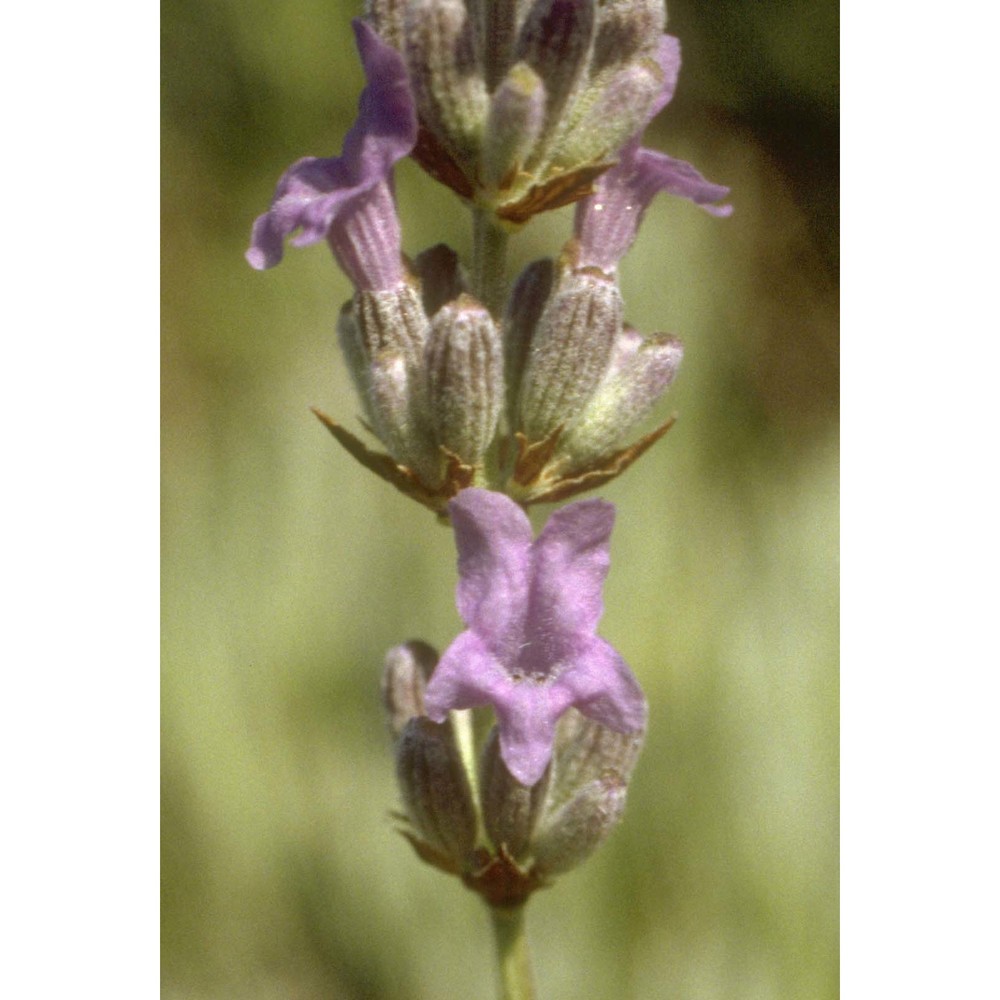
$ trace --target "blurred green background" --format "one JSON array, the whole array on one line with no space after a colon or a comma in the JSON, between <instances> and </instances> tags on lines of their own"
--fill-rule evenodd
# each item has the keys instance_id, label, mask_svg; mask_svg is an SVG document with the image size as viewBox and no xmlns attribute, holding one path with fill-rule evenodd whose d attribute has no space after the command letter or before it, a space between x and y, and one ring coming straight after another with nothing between
<instances>
[{"instance_id":1,"label":"blurred green background","mask_svg":"<svg viewBox=\"0 0 1000 1000\"><path fill-rule=\"evenodd\" d=\"M166 0L163 4L162 226L163 384L162 976L166 998L492 999L496 988L489 925L478 898L416 859L388 818L398 799L376 691L384 649L413 636L444 647L457 633L453 542L432 516L353 463L308 411L313 403L350 425L358 410L335 346L334 317L351 290L323 246L292 252L275 272L255 273L242 261L252 219L266 208L278 174L299 155L337 153L363 85L348 26L356 5L315 0ZM655 203L621 276L630 321L642 330L679 333L687 347L681 374L661 412L680 415L674 430L603 496L620 505L601 633L621 651L648 692L652 722L623 823L592 861L533 899L528 915L541 998L834 998L838 993L838 683L837 6L811 3L686 3L671 4L669 29L682 39L686 59L676 100L647 134L647 143L693 161L711 180L732 185L735 216L719 221L676 199ZM444 240L465 255L470 244L466 211L408 161L396 173L407 253ZM556 251L570 230L566 211L539 218L513 242L514 266Z\"/></svg>"}]
</instances>

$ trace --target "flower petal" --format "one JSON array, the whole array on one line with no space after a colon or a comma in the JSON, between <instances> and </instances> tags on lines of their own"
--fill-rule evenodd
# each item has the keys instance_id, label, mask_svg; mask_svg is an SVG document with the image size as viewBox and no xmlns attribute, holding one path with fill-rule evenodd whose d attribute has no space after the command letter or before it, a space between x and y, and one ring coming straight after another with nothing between
<instances>
[{"instance_id":1,"label":"flower petal","mask_svg":"<svg viewBox=\"0 0 1000 1000\"><path fill-rule=\"evenodd\" d=\"M401 250L401 230L390 185L386 182L379 182L346 202L337 216L332 220L327 233L327 240L340 266L358 291L386 291L397 288L404 278ZM297 247L303 237L299 235L291 241Z\"/></svg>"},{"instance_id":2,"label":"flower petal","mask_svg":"<svg viewBox=\"0 0 1000 1000\"><path fill-rule=\"evenodd\" d=\"M527 680L509 686L505 697L494 704L497 720L501 757L513 776L522 784L530 787L540 780L552 756L557 721L569 706L571 694L546 683Z\"/></svg>"},{"instance_id":3,"label":"flower petal","mask_svg":"<svg viewBox=\"0 0 1000 1000\"><path fill-rule=\"evenodd\" d=\"M713 204L728 196L730 188L708 182L691 164L647 148L639 148L637 156L637 169L632 183L637 197L641 200L644 209L658 193L664 192L688 199L715 216L725 217L732 214L732 206Z\"/></svg>"},{"instance_id":4,"label":"flower petal","mask_svg":"<svg viewBox=\"0 0 1000 1000\"><path fill-rule=\"evenodd\" d=\"M482 638L493 654L506 662L515 654L523 639L523 627L527 606L531 560L532 529L526 514L516 503L505 495L480 489L465 489L448 504L454 529L458 554L459 579L456 600L459 612L469 628Z\"/></svg>"},{"instance_id":5,"label":"flower petal","mask_svg":"<svg viewBox=\"0 0 1000 1000\"><path fill-rule=\"evenodd\" d=\"M647 714L647 703L638 682L625 662L609 643L595 636L585 649L577 657L571 669L565 670L553 683L553 697L558 693L570 704L584 715L618 732L635 732L645 729Z\"/></svg>"},{"instance_id":6,"label":"flower petal","mask_svg":"<svg viewBox=\"0 0 1000 1000\"><path fill-rule=\"evenodd\" d=\"M444 653L435 667L424 693L424 711L434 722L443 722L449 711L500 703L509 695L510 679L503 666L492 654L480 638L471 631L465 631L456 638Z\"/></svg>"},{"instance_id":7,"label":"flower petal","mask_svg":"<svg viewBox=\"0 0 1000 1000\"><path fill-rule=\"evenodd\" d=\"M578 203L575 218L575 234L580 246L579 266L594 266L611 273L633 243L644 212L656 194L662 191L692 200L716 216L729 216L733 207L713 205L728 194L729 189L707 181L689 164L641 146L642 128L620 150L618 164L598 179L594 193ZM656 57L663 76L660 92L650 108L645 127L671 100L676 88L681 62L680 43L674 36L662 35Z\"/></svg>"},{"instance_id":8,"label":"flower petal","mask_svg":"<svg viewBox=\"0 0 1000 1000\"><path fill-rule=\"evenodd\" d=\"M300 247L324 239L338 214L359 195L389 181L393 165L411 151L417 138L417 119L403 58L363 21L354 20L354 30L367 81L360 98L358 118L345 139L342 156L326 159L310 157L297 161L279 180L270 210L255 221L247 261L254 267L261 270L275 265L282 259L284 239L297 229L302 230L293 243Z\"/></svg>"},{"instance_id":9,"label":"flower petal","mask_svg":"<svg viewBox=\"0 0 1000 1000\"><path fill-rule=\"evenodd\" d=\"M532 644L521 655L527 672L538 674L549 673L567 663L592 637L603 612L602 589L610 564L609 541L615 518L615 506L602 500L587 500L569 505L553 514L532 547L532 581L525 631Z\"/></svg>"},{"instance_id":10,"label":"flower petal","mask_svg":"<svg viewBox=\"0 0 1000 1000\"><path fill-rule=\"evenodd\" d=\"M578 266L594 266L611 273L634 241L643 215L657 193L666 192L692 201L716 216L729 216L733 207L712 205L729 194L728 188L710 183L690 164L640 146L640 139L636 136L621 150L619 162L596 182L594 194L578 202L575 219L575 234L580 246Z\"/></svg>"}]
</instances>

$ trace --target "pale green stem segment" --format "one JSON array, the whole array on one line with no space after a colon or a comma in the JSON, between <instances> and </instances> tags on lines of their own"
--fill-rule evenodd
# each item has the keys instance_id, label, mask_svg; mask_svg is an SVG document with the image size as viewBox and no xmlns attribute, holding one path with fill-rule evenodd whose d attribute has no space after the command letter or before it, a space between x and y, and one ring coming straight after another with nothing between
<instances>
[{"instance_id":1,"label":"pale green stem segment","mask_svg":"<svg viewBox=\"0 0 1000 1000\"><path fill-rule=\"evenodd\" d=\"M497 948L501 985L500 1000L536 1000L524 922L524 904L506 908L490 907Z\"/></svg>"},{"instance_id":2,"label":"pale green stem segment","mask_svg":"<svg viewBox=\"0 0 1000 1000\"><path fill-rule=\"evenodd\" d=\"M509 237L508 231L498 224L495 214L491 211L478 207L473 209L473 237L472 278L473 292L496 319L500 319L506 288L505 277L507 248Z\"/></svg>"},{"instance_id":3,"label":"pale green stem segment","mask_svg":"<svg viewBox=\"0 0 1000 1000\"><path fill-rule=\"evenodd\" d=\"M453 730L463 766L470 784L473 801L479 802L478 771L475 762L477 758L476 737L473 720L472 711L453 711L451 715Z\"/></svg>"}]
</instances>

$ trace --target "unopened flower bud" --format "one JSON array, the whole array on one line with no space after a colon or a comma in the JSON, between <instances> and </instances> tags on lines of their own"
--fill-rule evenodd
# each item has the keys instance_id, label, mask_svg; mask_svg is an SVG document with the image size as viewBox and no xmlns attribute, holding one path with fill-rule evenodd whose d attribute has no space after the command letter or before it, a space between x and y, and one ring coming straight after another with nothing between
<instances>
[{"instance_id":1,"label":"unopened flower bud","mask_svg":"<svg viewBox=\"0 0 1000 1000\"><path fill-rule=\"evenodd\" d=\"M531 846L536 869L543 877L565 872L579 865L603 842L621 817L624 809L628 782L640 751L644 733L619 733L571 710L560 721L555 754L544 813L537 823Z\"/></svg>"},{"instance_id":2,"label":"unopened flower bud","mask_svg":"<svg viewBox=\"0 0 1000 1000\"><path fill-rule=\"evenodd\" d=\"M338 322L338 334L341 348L362 404L365 420L396 462L425 470L436 469L436 459L428 435L416 426L413 367L408 358L413 345L405 328L402 334L389 323L384 323L387 311L371 307L359 316L358 307L360 300L372 307L374 299L359 296L341 312Z\"/></svg>"},{"instance_id":3,"label":"unopened flower bud","mask_svg":"<svg viewBox=\"0 0 1000 1000\"><path fill-rule=\"evenodd\" d=\"M555 264L551 259L546 258L530 263L518 276L509 295L504 320L505 373L508 390L509 418L512 426L517 426L516 404L519 389L535 330L550 295L555 278Z\"/></svg>"},{"instance_id":4,"label":"unopened flower bud","mask_svg":"<svg viewBox=\"0 0 1000 1000\"><path fill-rule=\"evenodd\" d=\"M419 460L421 435L415 424L413 411L412 382L405 357L393 349L384 349L377 352L370 361L368 373L368 401L373 417L373 429L393 457L400 463L412 466L422 464Z\"/></svg>"},{"instance_id":5,"label":"unopened flower bud","mask_svg":"<svg viewBox=\"0 0 1000 1000\"><path fill-rule=\"evenodd\" d=\"M418 290L409 282L403 282L391 290L356 292L354 299L354 313L362 343L369 359L384 349L389 349L403 357L409 367L418 364L427 338L428 322Z\"/></svg>"},{"instance_id":6,"label":"unopened flower bud","mask_svg":"<svg viewBox=\"0 0 1000 1000\"><path fill-rule=\"evenodd\" d=\"M396 462L412 470L428 483L435 484L439 473L439 455L426 419L426 393L421 369L428 332L428 322L416 284L407 280L392 290L356 293L350 310L342 315L339 326L341 344L362 399L366 416L373 430Z\"/></svg>"},{"instance_id":7,"label":"unopened flower bud","mask_svg":"<svg viewBox=\"0 0 1000 1000\"><path fill-rule=\"evenodd\" d=\"M364 17L377 31L380 36L398 51L402 51L404 46L404 25L405 13L409 0L365 0L364 7Z\"/></svg>"},{"instance_id":8,"label":"unopened flower bud","mask_svg":"<svg viewBox=\"0 0 1000 1000\"><path fill-rule=\"evenodd\" d=\"M424 717L413 717L406 723L399 740L396 753L397 775L407 814L419 842L414 845L436 856L436 863L450 862L456 872L462 869L475 844L477 825L476 814L469 784L454 737L450 721L438 724Z\"/></svg>"},{"instance_id":9,"label":"unopened flower bud","mask_svg":"<svg viewBox=\"0 0 1000 1000\"><path fill-rule=\"evenodd\" d=\"M551 126L559 119L569 99L586 71L592 47L595 23L595 0L540 0L533 6L521 31L516 52L516 60L526 62L543 81L547 97L546 120Z\"/></svg>"},{"instance_id":10,"label":"unopened flower bud","mask_svg":"<svg viewBox=\"0 0 1000 1000\"><path fill-rule=\"evenodd\" d=\"M543 440L559 427L569 427L578 416L606 373L611 352L622 325L622 299L615 280L595 269L565 269L539 320L531 345L521 387L519 407L522 429L530 440Z\"/></svg>"},{"instance_id":11,"label":"unopened flower bud","mask_svg":"<svg viewBox=\"0 0 1000 1000\"><path fill-rule=\"evenodd\" d=\"M489 736L482 755L480 782L480 792L484 825L487 833L498 850L502 847L515 859L521 859L527 853L536 822L544 806L548 785L547 775L530 787L521 784L510 772L500 754L498 732L494 727Z\"/></svg>"},{"instance_id":12,"label":"unopened flower bud","mask_svg":"<svg viewBox=\"0 0 1000 1000\"><path fill-rule=\"evenodd\" d=\"M337 331L340 348L359 399L362 405L364 417L373 426L377 421L371 406L369 391L370 358L362 339L361 331L357 323L353 300L349 300L343 307L337 321Z\"/></svg>"},{"instance_id":13,"label":"unopened flower bud","mask_svg":"<svg viewBox=\"0 0 1000 1000\"><path fill-rule=\"evenodd\" d=\"M665 25L665 8L662 0L605 0L600 9L600 18L597 29L591 66L591 75L596 76L609 67L619 66L651 54L654 50Z\"/></svg>"},{"instance_id":14,"label":"unopened flower bud","mask_svg":"<svg viewBox=\"0 0 1000 1000\"><path fill-rule=\"evenodd\" d=\"M569 799L580 786L610 770L615 772L627 783L640 753L645 733L645 727L625 733L612 729L584 715L576 709L570 709L560 719L555 739L553 776L550 803L554 807Z\"/></svg>"},{"instance_id":15,"label":"unopened flower bud","mask_svg":"<svg viewBox=\"0 0 1000 1000\"><path fill-rule=\"evenodd\" d=\"M392 648L386 655L384 665L381 688L382 701L388 723L394 737L398 738L410 719L424 714L424 690L438 659L438 653L425 642L414 640Z\"/></svg>"},{"instance_id":16,"label":"unopened flower bud","mask_svg":"<svg viewBox=\"0 0 1000 1000\"><path fill-rule=\"evenodd\" d=\"M530 157L544 124L546 104L546 90L538 74L524 62L514 65L492 97L485 129L482 156L482 179L486 185L498 189L508 187Z\"/></svg>"},{"instance_id":17,"label":"unopened flower bud","mask_svg":"<svg viewBox=\"0 0 1000 1000\"><path fill-rule=\"evenodd\" d=\"M675 378L683 355L683 346L677 338L666 335L657 335L644 340L635 330L627 329L618 339L607 375L592 397L578 420L560 442L560 448L576 465L587 464L605 456L621 443L629 432L653 407Z\"/></svg>"},{"instance_id":18,"label":"unopened flower bud","mask_svg":"<svg viewBox=\"0 0 1000 1000\"><path fill-rule=\"evenodd\" d=\"M569 802L549 816L534 839L533 854L537 871L547 877L571 870L586 860L607 836L620 819L624 811L626 787L615 775L609 775L586 783Z\"/></svg>"},{"instance_id":19,"label":"unopened flower bud","mask_svg":"<svg viewBox=\"0 0 1000 1000\"><path fill-rule=\"evenodd\" d=\"M533 0L504 0L500 2L493 0L466 0L476 30L486 83L489 90L494 90L512 63L512 54L516 39L518 27L523 22Z\"/></svg>"},{"instance_id":20,"label":"unopened flower bud","mask_svg":"<svg viewBox=\"0 0 1000 1000\"><path fill-rule=\"evenodd\" d=\"M504 390L502 349L499 332L489 313L478 301L467 295L461 295L457 300L442 307L433 318L426 359L429 396L428 407L436 441L470 465L478 465L494 437L502 406Z\"/></svg>"},{"instance_id":21,"label":"unopened flower bud","mask_svg":"<svg viewBox=\"0 0 1000 1000\"><path fill-rule=\"evenodd\" d=\"M652 59L644 62L630 64L611 75L602 86L594 88L581 97L578 107L579 114L577 126L565 136L559 150L558 163L581 162L597 158L608 159L632 135L639 129L648 116L649 109L662 87L662 70Z\"/></svg>"},{"instance_id":22,"label":"unopened flower bud","mask_svg":"<svg viewBox=\"0 0 1000 1000\"><path fill-rule=\"evenodd\" d=\"M413 271L419 277L421 284L421 295L426 315L431 318L443 305L457 298L463 292L468 290L466 280L457 253L445 244L439 243L417 255L412 264Z\"/></svg>"},{"instance_id":23,"label":"unopened flower bud","mask_svg":"<svg viewBox=\"0 0 1000 1000\"><path fill-rule=\"evenodd\" d=\"M405 52L416 105L421 122L444 142L453 155L464 161L475 158L479 148L489 100L477 57L474 27L462 0L409 0L405 17Z\"/></svg>"}]
</instances>

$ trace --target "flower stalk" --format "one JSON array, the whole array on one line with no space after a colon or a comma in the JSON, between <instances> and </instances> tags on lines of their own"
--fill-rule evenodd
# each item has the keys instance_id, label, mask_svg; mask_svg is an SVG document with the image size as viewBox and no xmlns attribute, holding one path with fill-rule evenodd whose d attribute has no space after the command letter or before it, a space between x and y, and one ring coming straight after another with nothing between
<instances>
[{"instance_id":1,"label":"flower stalk","mask_svg":"<svg viewBox=\"0 0 1000 1000\"><path fill-rule=\"evenodd\" d=\"M524 904L512 907L489 907L496 944L500 982L500 1000L535 1000L536 996L531 967L529 948L525 931Z\"/></svg>"},{"instance_id":2,"label":"flower stalk","mask_svg":"<svg viewBox=\"0 0 1000 1000\"><path fill-rule=\"evenodd\" d=\"M506 291L505 271L509 234L506 228L498 222L494 214L482 208L473 208L473 227L472 280L473 292L495 317L501 314Z\"/></svg>"}]
</instances>

